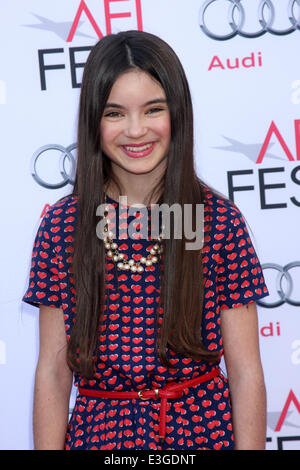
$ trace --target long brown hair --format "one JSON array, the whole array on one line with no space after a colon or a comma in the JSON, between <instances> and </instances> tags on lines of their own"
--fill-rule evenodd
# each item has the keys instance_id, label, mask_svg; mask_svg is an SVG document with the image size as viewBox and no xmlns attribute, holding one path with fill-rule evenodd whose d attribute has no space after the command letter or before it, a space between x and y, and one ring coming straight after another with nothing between
<instances>
[{"instance_id":1,"label":"long brown hair","mask_svg":"<svg viewBox=\"0 0 300 470\"><path fill-rule=\"evenodd\" d=\"M130 69L137 68L151 75L164 88L170 113L171 123L171 138L166 172L154 190L160 189L159 204L165 203L170 206L175 203L194 205L203 203L202 183L196 174L194 167L193 111L188 83L182 66L176 54L166 42L152 34L140 31L126 31L104 37L93 47L85 66L81 88L78 124L78 145L77 168L73 193L78 199L78 213L72 266L76 290L76 315L68 346L68 361L71 368L86 377L92 377L94 372L94 356L99 334L99 328L105 303L105 253L103 241L96 236L96 226L100 219L96 215L96 208L104 202L104 186L112 180L118 185L111 170L109 158L101 151L100 121L113 84L120 75ZM175 240L172 236L164 241L163 273L161 280L159 306L163 306L163 322L158 330L158 352L161 362L167 366L171 366L167 358L166 347L171 347L173 351L196 360L218 361L219 351L207 351L204 347L201 336L201 328L203 304L203 275L201 250L185 250L185 237Z\"/></svg>"}]
</instances>

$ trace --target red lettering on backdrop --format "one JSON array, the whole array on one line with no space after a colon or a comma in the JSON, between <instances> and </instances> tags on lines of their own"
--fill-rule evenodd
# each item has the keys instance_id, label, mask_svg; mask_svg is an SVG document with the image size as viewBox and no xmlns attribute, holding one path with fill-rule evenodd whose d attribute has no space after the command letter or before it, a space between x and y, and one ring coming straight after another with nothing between
<instances>
[{"instance_id":1,"label":"red lettering on backdrop","mask_svg":"<svg viewBox=\"0 0 300 470\"><path fill-rule=\"evenodd\" d=\"M80 4L73 23L67 39L67 42L71 42L73 39L75 33L78 26L79 21L83 11L85 12L97 35L100 40L103 36L103 35L101 31L93 17L84 0L81 0Z\"/></svg>"},{"instance_id":2,"label":"red lettering on backdrop","mask_svg":"<svg viewBox=\"0 0 300 470\"><path fill-rule=\"evenodd\" d=\"M110 11L110 3L115 2L127 1L128 2L130 0L104 0L105 11L106 25L106 34L110 34L112 33L111 26L111 19L116 18L121 18L130 17L132 16L130 12L112 13ZM142 30L143 28L142 23L141 4L141 0L135 0L136 6L137 22L138 30Z\"/></svg>"},{"instance_id":3,"label":"red lettering on backdrop","mask_svg":"<svg viewBox=\"0 0 300 470\"><path fill-rule=\"evenodd\" d=\"M138 30L142 31L143 30L142 15L141 0L136 0L136 6L137 22L137 26Z\"/></svg>"},{"instance_id":4,"label":"red lettering on backdrop","mask_svg":"<svg viewBox=\"0 0 300 470\"><path fill-rule=\"evenodd\" d=\"M46 204L43 209L42 214L41 212L40 218L44 218L43 217L46 213L50 207L50 205L48 204Z\"/></svg>"},{"instance_id":5,"label":"red lettering on backdrop","mask_svg":"<svg viewBox=\"0 0 300 470\"><path fill-rule=\"evenodd\" d=\"M224 70L225 68L218 56L214 56L212 59L208 69L209 72L213 67L220 67Z\"/></svg>"},{"instance_id":6,"label":"red lettering on backdrop","mask_svg":"<svg viewBox=\"0 0 300 470\"><path fill-rule=\"evenodd\" d=\"M296 150L297 160L300 160L300 120L295 120L294 124L295 128L295 134Z\"/></svg>"},{"instance_id":7,"label":"red lettering on backdrop","mask_svg":"<svg viewBox=\"0 0 300 470\"><path fill-rule=\"evenodd\" d=\"M275 429L275 432L279 432L280 431L287 414L290 404L293 402L296 407L298 412L300 413L300 404L297 399L295 395L291 389L285 404L282 412Z\"/></svg>"},{"instance_id":8,"label":"red lettering on backdrop","mask_svg":"<svg viewBox=\"0 0 300 470\"><path fill-rule=\"evenodd\" d=\"M81 0L80 4L66 42L71 42L73 39L80 19L83 12L86 14L97 35L100 39L104 36L97 24L86 4L85 0ZM124 1L128 2L130 0L104 0L104 4L106 25L106 33L107 35L112 33L111 20L117 18L124 18L132 16L131 12L110 13L110 3L115 2L119 2ZM141 4L141 0L135 0L136 11L137 19L137 30L143 30Z\"/></svg>"},{"instance_id":9,"label":"red lettering on backdrop","mask_svg":"<svg viewBox=\"0 0 300 470\"><path fill-rule=\"evenodd\" d=\"M286 144L277 127L274 122L275 121L272 121L269 129L267 135L263 144L257 160L256 163L261 163L263 159L269 145L272 134L274 133L276 136L286 155L290 161L294 161L294 159L289 149Z\"/></svg>"}]
</instances>

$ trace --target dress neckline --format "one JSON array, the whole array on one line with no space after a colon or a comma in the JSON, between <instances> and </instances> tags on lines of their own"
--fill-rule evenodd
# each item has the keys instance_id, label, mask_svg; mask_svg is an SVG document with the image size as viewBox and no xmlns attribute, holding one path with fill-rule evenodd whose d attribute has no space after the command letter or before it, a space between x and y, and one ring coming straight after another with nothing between
<instances>
[{"instance_id":1,"label":"dress neckline","mask_svg":"<svg viewBox=\"0 0 300 470\"><path fill-rule=\"evenodd\" d=\"M106 193L104 193L106 196L107 202L115 204L118 206L121 204L117 201L113 199ZM133 207L133 205L128 205L122 204L122 207L125 208L130 209L128 208ZM147 206L144 206L148 209L151 209L151 205ZM138 210L138 206L136 209Z\"/></svg>"}]
</instances>

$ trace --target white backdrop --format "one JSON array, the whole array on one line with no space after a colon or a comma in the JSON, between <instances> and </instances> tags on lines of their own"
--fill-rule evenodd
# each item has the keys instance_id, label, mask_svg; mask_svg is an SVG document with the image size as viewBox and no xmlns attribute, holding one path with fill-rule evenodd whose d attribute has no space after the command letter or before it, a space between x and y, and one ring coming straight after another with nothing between
<instances>
[{"instance_id":1,"label":"white backdrop","mask_svg":"<svg viewBox=\"0 0 300 470\"><path fill-rule=\"evenodd\" d=\"M259 305L260 340L268 397L268 432L267 449L300 449L300 291L299 213L300 209L300 73L298 53L300 44L300 32L297 20L300 15L299 1L219 0L118 0L47 0L42 2L38 0L0 0L0 45L1 186L0 379L0 449L32 449L32 399L35 366L38 354L38 309L20 302L27 285L33 241L44 207L72 191L72 155L76 158L76 151L67 148L76 142L76 120L82 68L90 48L101 35L128 29L141 29L159 35L174 48L183 63L190 85L194 104L197 170L203 179L224 194L232 197L245 216L253 234L252 239L263 267L266 281L271 295L262 301L274 306ZM232 38L222 40L214 38L238 31ZM33 156L37 157L34 177L32 177ZM62 150L52 149L53 145L60 145ZM50 147L39 155L43 146Z\"/></svg>"}]
</instances>

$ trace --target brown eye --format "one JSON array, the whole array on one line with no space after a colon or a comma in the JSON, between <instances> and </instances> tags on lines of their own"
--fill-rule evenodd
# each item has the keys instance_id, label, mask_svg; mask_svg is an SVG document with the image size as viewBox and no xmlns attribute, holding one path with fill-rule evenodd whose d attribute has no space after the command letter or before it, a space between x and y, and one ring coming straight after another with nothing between
<instances>
[{"instance_id":1,"label":"brown eye","mask_svg":"<svg viewBox=\"0 0 300 470\"><path fill-rule=\"evenodd\" d=\"M103 116L106 117L119 117L121 114L119 112L113 111L108 113L107 113Z\"/></svg>"},{"instance_id":2,"label":"brown eye","mask_svg":"<svg viewBox=\"0 0 300 470\"><path fill-rule=\"evenodd\" d=\"M149 114L156 113L164 110L163 109L163 108L155 107L157 108L152 108L147 111L147 113L151 113Z\"/></svg>"}]
</instances>

